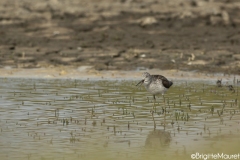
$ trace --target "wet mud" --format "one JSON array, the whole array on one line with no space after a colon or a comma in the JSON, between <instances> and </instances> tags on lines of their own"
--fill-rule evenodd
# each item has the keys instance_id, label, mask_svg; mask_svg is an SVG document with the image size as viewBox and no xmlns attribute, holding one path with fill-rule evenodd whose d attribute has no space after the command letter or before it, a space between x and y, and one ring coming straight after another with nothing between
<instances>
[{"instance_id":1,"label":"wet mud","mask_svg":"<svg viewBox=\"0 0 240 160\"><path fill-rule=\"evenodd\" d=\"M239 27L240 21L240 2L235 0L221 0L217 1L209 0L188 1L182 0L177 1L153 0L121 0L117 1L109 0L90 0L74 1L55 0L34 2L30 0L24 0L20 1L12 0L2 0L0 3L1 14L0 19L0 67L5 68L47 68L65 66L77 67L84 66L92 66L96 70L125 70L148 69L162 69L160 70L172 69L184 71L190 71L209 72L214 73L218 72L235 74L239 73L240 65L239 60L240 40L240 31Z\"/></svg>"}]
</instances>

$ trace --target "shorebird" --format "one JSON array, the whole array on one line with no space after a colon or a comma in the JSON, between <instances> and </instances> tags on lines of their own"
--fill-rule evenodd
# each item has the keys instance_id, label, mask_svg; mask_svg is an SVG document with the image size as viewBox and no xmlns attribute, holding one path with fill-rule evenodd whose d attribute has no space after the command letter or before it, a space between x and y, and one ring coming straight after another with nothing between
<instances>
[{"instance_id":1,"label":"shorebird","mask_svg":"<svg viewBox=\"0 0 240 160\"><path fill-rule=\"evenodd\" d=\"M156 100L155 95L162 94L163 96L165 92L171 87L173 83L163 76L161 75L151 75L147 72L145 72L142 74L143 78L136 86L144 84L145 87L147 91L151 93L153 95L154 101Z\"/></svg>"},{"instance_id":2,"label":"shorebird","mask_svg":"<svg viewBox=\"0 0 240 160\"><path fill-rule=\"evenodd\" d=\"M216 84L217 84L218 87L222 87L222 78L221 80L217 80Z\"/></svg>"},{"instance_id":3,"label":"shorebird","mask_svg":"<svg viewBox=\"0 0 240 160\"><path fill-rule=\"evenodd\" d=\"M236 92L235 91L235 90L232 85L231 85L226 86L230 89L228 90L233 92L232 93Z\"/></svg>"}]
</instances>

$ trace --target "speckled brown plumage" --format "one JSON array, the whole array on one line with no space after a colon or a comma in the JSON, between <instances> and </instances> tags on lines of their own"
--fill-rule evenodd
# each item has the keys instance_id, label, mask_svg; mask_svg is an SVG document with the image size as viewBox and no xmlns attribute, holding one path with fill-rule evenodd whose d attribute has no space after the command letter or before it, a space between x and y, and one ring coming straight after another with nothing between
<instances>
[{"instance_id":1,"label":"speckled brown plumage","mask_svg":"<svg viewBox=\"0 0 240 160\"><path fill-rule=\"evenodd\" d=\"M170 88L171 87L173 83L163 76L161 75L151 75L153 79L151 80L153 81L157 81L159 78L161 80L164 87L166 88Z\"/></svg>"},{"instance_id":2,"label":"speckled brown plumage","mask_svg":"<svg viewBox=\"0 0 240 160\"><path fill-rule=\"evenodd\" d=\"M144 84L145 87L147 91L151 93L153 95L154 101L155 99L155 95L162 94L162 95L174 84L165 77L161 75L151 75L147 72L144 72L143 74L143 78L136 86L140 84Z\"/></svg>"}]
</instances>

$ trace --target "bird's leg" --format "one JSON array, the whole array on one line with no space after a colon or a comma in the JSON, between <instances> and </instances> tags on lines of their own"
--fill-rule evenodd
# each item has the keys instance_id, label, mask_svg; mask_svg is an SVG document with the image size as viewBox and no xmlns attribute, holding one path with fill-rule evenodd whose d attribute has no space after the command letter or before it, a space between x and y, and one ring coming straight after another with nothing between
<instances>
[{"instance_id":1,"label":"bird's leg","mask_svg":"<svg viewBox=\"0 0 240 160\"><path fill-rule=\"evenodd\" d=\"M153 110L152 112L152 117L154 124L154 131L156 128L156 123L154 117L153 113L154 114Z\"/></svg>"},{"instance_id":2,"label":"bird's leg","mask_svg":"<svg viewBox=\"0 0 240 160\"><path fill-rule=\"evenodd\" d=\"M154 94L153 96L154 101L153 110L151 112L153 121L154 123L154 131L156 129L156 125L154 117L154 113L155 103L156 99ZM156 109L155 108L155 110L156 110Z\"/></svg>"},{"instance_id":3,"label":"bird's leg","mask_svg":"<svg viewBox=\"0 0 240 160\"><path fill-rule=\"evenodd\" d=\"M166 107L164 95L163 93L162 95L164 106L164 115L166 115Z\"/></svg>"},{"instance_id":4,"label":"bird's leg","mask_svg":"<svg viewBox=\"0 0 240 160\"><path fill-rule=\"evenodd\" d=\"M165 101L164 94L162 94L163 101L164 103L164 107L165 105Z\"/></svg>"},{"instance_id":5,"label":"bird's leg","mask_svg":"<svg viewBox=\"0 0 240 160\"><path fill-rule=\"evenodd\" d=\"M162 95L164 106L164 111L163 109L164 114L163 112L164 116L164 121L163 123L164 131L167 123L166 122L166 107L164 95L163 93Z\"/></svg>"},{"instance_id":6,"label":"bird's leg","mask_svg":"<svg viewBox=\"0 0 240 160\"><path fill-rule=\"evenodd\" d=\"M154 102L154 106L155 106L156 100L155 95L153 95Z\"/></svg>"},{"instance_id":7,"label":"bird's leg","mask_svg":"<svg viewBox=\"0 0 240 160\"><path fill-rule=\"evenodd\" d=\"M166 109L166 105L164 95L162 94L163 101L164 109L165 111ZM164 113L165 113L165 112L164 111Z\"/></svg>"},{"instance_id":8,"label":"bird's leg","mask_svg":"<svg viewBox=\"0 0 240 160\"><path fill-rule=\"evenodd\" d=\"M153 102L153 107L155 110L156 113L156 106L155 102L156 104L156 99L155 95L153 95L154 103Z\"/></svg>"}]
</instances>

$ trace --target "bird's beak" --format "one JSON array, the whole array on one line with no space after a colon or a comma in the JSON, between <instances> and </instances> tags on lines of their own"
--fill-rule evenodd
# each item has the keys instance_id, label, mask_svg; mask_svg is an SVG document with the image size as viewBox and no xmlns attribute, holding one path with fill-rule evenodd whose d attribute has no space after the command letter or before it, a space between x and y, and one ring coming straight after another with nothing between
<instances>
[{"instance_id":1,"label":"bird's beak","mask_svg":"<svg viewBox=\"0 0 240 160\"><path fill-rule=\"evenodd\" d=\"M138 84L142 85L144 81L145 80L141 80L136 86L140 85Z\"/></svg>"}]
</instances>

